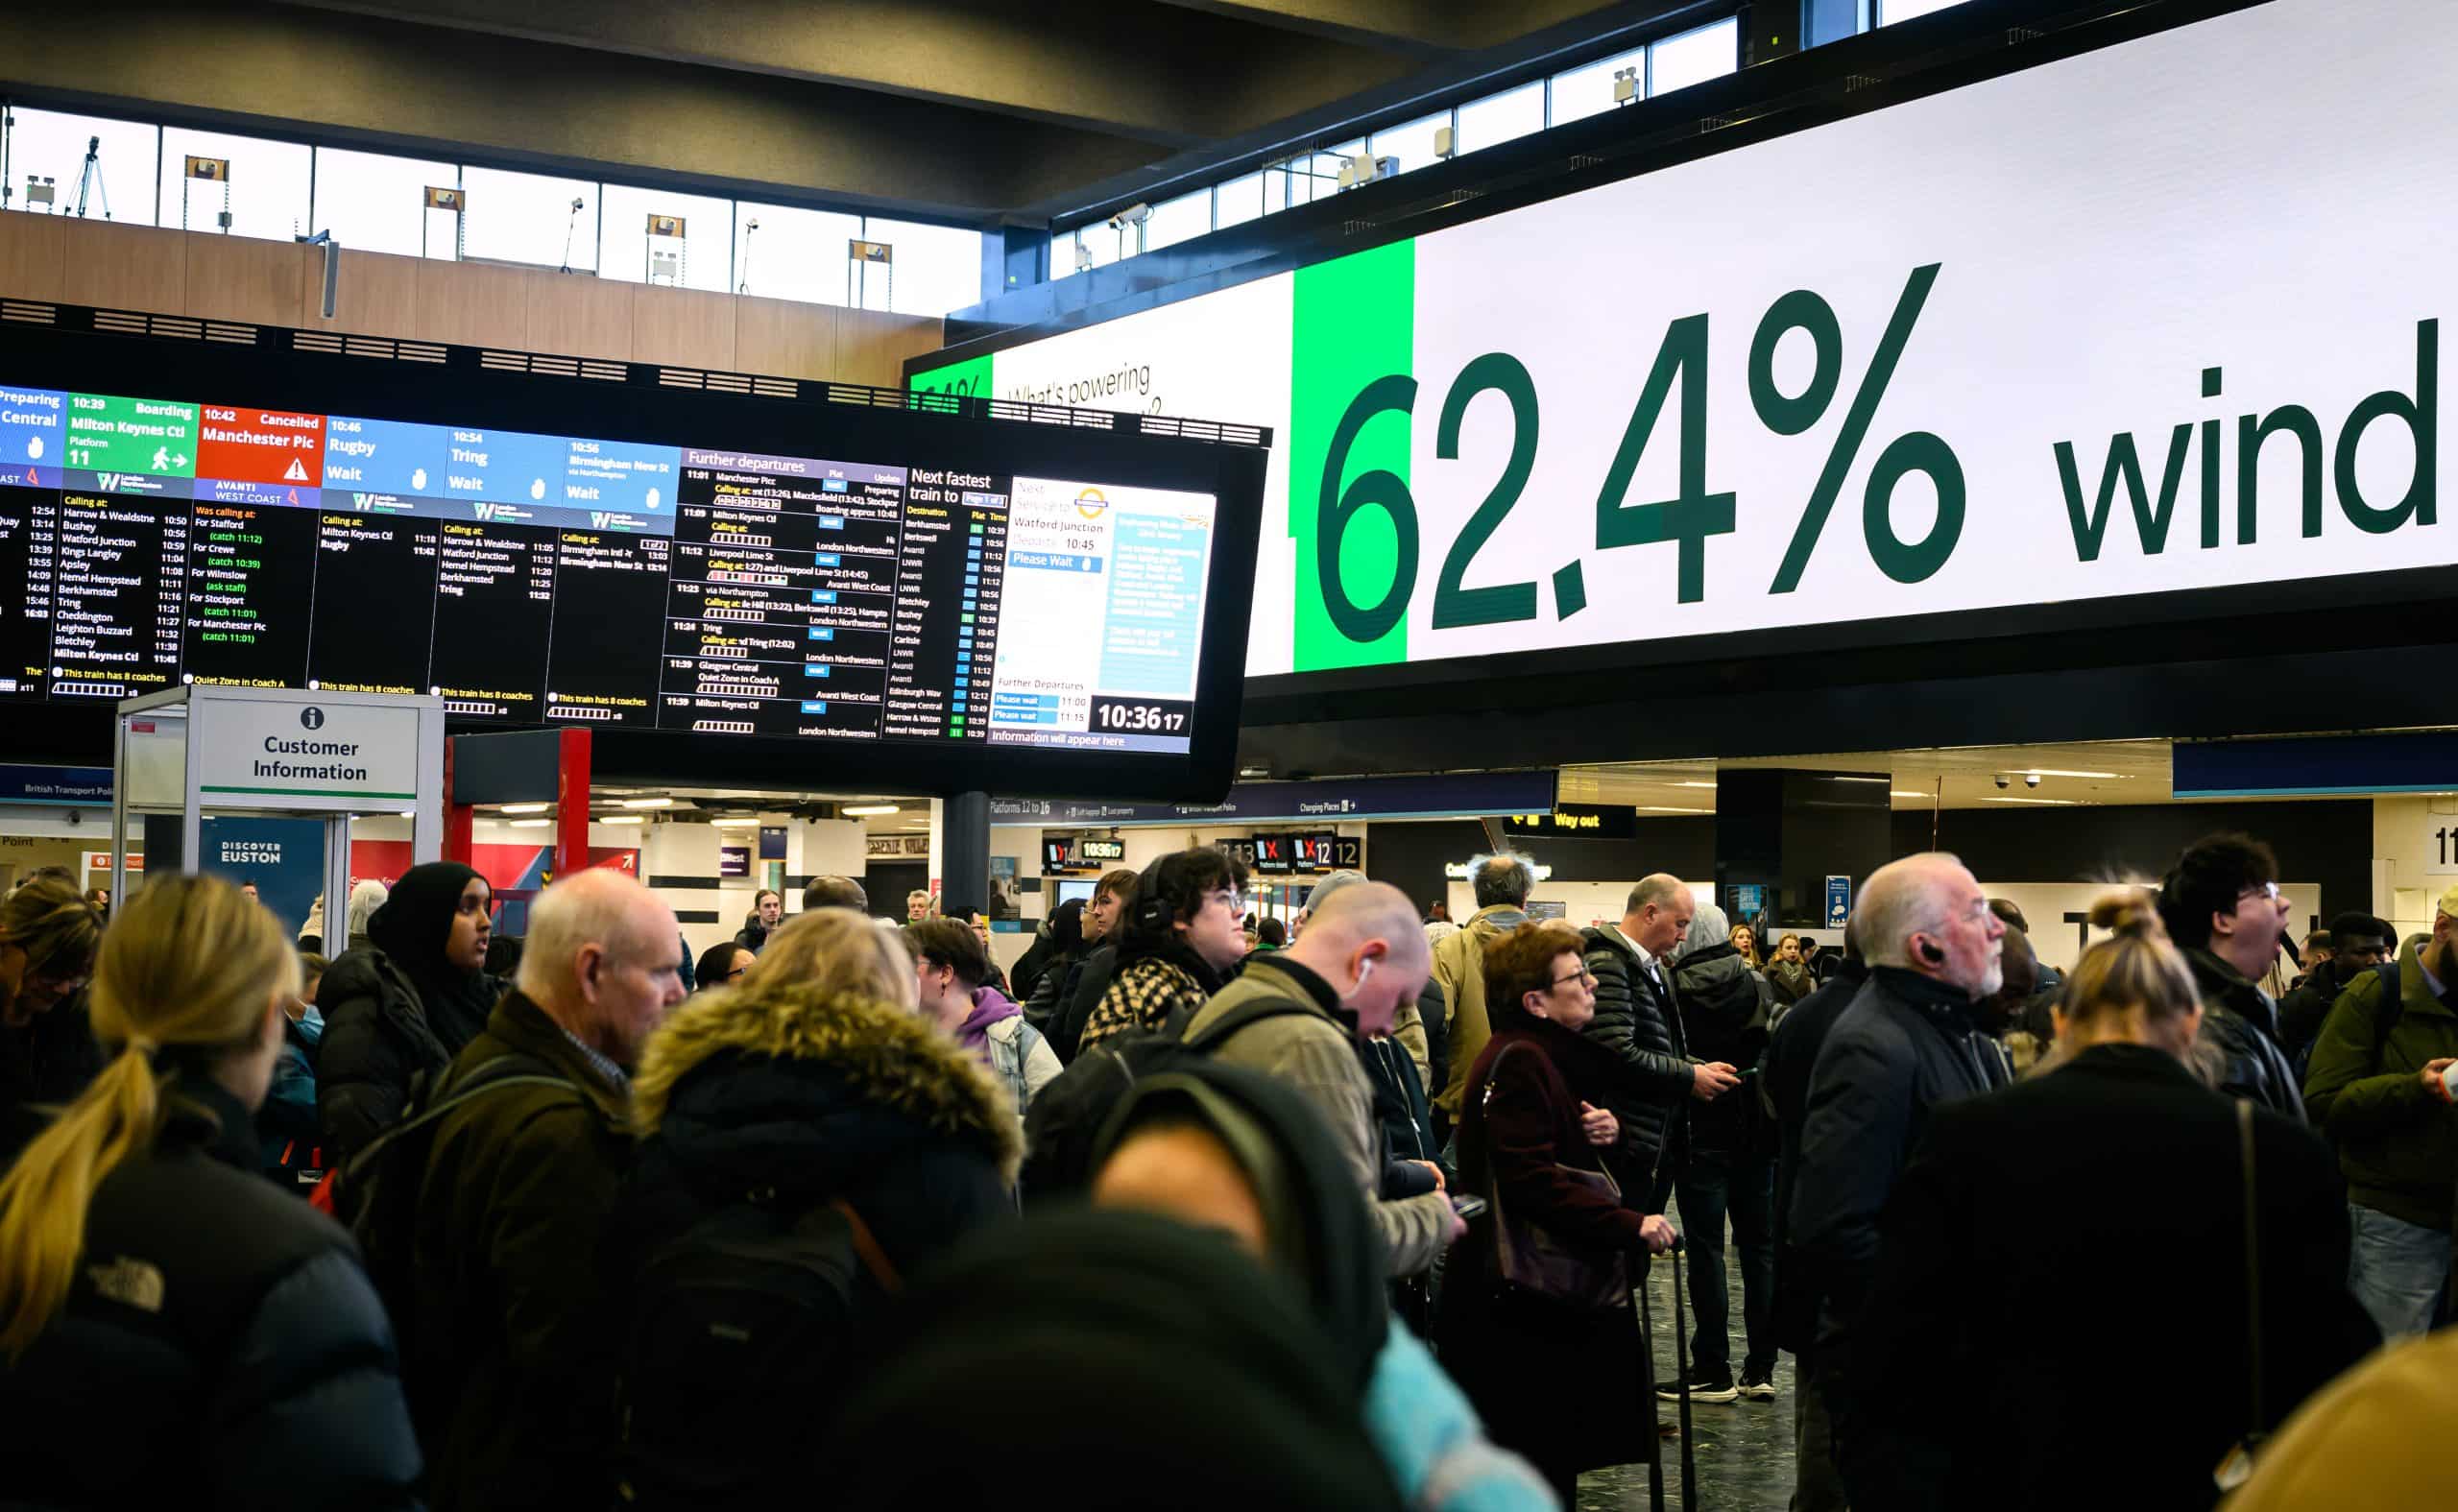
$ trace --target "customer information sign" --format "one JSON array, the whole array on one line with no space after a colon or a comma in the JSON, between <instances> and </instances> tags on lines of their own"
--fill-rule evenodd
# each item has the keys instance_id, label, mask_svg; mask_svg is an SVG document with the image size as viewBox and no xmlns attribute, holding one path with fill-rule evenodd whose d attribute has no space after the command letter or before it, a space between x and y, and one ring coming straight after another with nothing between
<instances>
[{"instance_id":1,"label":"customer information sign","mask_svg":"<svg viewBox=\"0 0 2458 1512\"><path fill-rule=\"evenodd\" d=\"M1246 670L1267 675L2256 584L2452 561L2458 548L2439 521L2439 328L2458 215L2458 110L2427 109L2458 47L2458 7L2407 0L2278 1L916 374L912 386L1266 423L1277 428Z\"/></svg>"}]
</instances>

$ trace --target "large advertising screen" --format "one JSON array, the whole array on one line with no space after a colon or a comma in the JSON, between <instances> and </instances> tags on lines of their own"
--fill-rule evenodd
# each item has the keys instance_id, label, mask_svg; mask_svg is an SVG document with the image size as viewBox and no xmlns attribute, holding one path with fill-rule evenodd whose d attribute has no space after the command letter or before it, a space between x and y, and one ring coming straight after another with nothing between
<instances>
[{"instance_id":1,"label":"large advertising screen","mask_svg":"<svg viewBox=\"0 0 2458 1512\"><path fill-rule=\"evenodd\" d=\"M1858 623L2448 564L2458 547L2439 524L2438 326L2458 207L2458 111L2425 109L2458 46L2458 8L2408 0L2278 0L1121 318L914 370L913 387L1250 421L1276 427L1246 662L1249 676L1381 666L1772 630L1851 638Z\"/></svg>"}]
</instances>

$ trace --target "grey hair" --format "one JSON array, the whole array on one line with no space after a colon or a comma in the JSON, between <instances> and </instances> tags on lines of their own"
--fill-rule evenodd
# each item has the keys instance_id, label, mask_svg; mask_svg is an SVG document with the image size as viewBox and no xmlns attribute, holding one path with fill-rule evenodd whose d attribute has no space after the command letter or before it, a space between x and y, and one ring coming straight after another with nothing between
<instances>
[{"instance_id":1,"label":"grey hair","mask_svg":"<svg viewBox=\"0 0 2458 1512\"><path fill-rule=\"evenodd\" d=\"M1532 864L1526 856L1510 852L1499 852L1475 858L1471 866L1472 887L1476 903L1480 909L1501 905L1524 906L1533 887Z\"/></svg>"},{"instance_id":2,"label":"grey hair","mask_svg":"<svg viewBox=\"0 0 2458 1512\"><path fill-rule=\"evenodd\" d=\"M612 955L632 956L646 950L654 942L636 940L629 916L641 899L650 895L644 885L617 872L591 868L557 880L539 893L531 905L522 953L516 974L516 986L535 1002L550 1003L567 1000L573 988L570 976L578 950L593 943Z\"/></svg>"},{"instance_id":3,"label":"grey hair","mask_svg":"<svg viewBox=\"0 0 2458 1512\"><path fill-rule=\"evenodd\" d=\"M1685 884L1668 874L1653 874L1641 879L1633 888L1627 900L1625 912L1635 913L1651 905L1662 908L1670 908L1685 889Z\"/></svg>"},{"instance_id":4,"label":"grey hair","mask_svg":"<svg viewBox=\"0 0 2458 1512\"><path fill-rule=\"evenodd\" d=\"M1351 869L1341 869L1329 874L1316 882L1307 895L1302 911L1311 917L1334 894L1351 885L1367 882L1369 878L1362 872Z\"/></svg>"},{"instance_id":5,"label":"grey hair","mask_svg":"<svg viewBox=\"0 0 2458 1512\"><path fill-rule=\"evenodd\" d=\"M380 880L366 877L351 887L347 902L346 938L366 935L373 913L386 902L389 897L389 888Z\"/></svg>"},{"instance_id":6,"label":"grey hair","mask_svg":"<svg viewBox=\"0 0 2458 1512\"><path fill-rule=\"evenodd\" d=\"M1945 913L1928 881L1937 862L1960 866L1960 858L1948 852L1933 852L1903 857L1875 870L1864 884L1850 924L1860 940L1865 960L1871 966L1912 967L1905 941L1914 933L1939 931L1946 922Z\"/></svg>"},{"instance_id":7,"label":"grey hair","mask_svg":"<svg viewBox=\"0 0 2458 1512\"><path fill-rule=\"evenodd\" d=\"M1726 914L1716 903L1703 901L1697 904L1695 914L1684 938L1675 952L1674 959L1678 961L1705 949L1727 944L1730 938L1730 927Z\"/></svg>"}]
</instances>

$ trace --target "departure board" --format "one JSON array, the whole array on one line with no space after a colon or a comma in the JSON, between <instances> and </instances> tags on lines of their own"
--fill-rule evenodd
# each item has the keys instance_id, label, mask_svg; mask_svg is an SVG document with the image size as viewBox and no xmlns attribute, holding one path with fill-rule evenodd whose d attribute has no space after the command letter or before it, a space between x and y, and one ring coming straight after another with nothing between
<instances>
[{"instance_id":1,"label":"departure board","mask_svg":"<svg viewBox=\"0 0 2458 1512\"><path fill-rule=\"evenodd\" d=\"M680 446L14 385L0 373L0 700L111 703L180 684L439 694L456 720L734 735L1185 755L1191 748L1217 499L1210 492L987 471L916 456L860 459Z\"/></svg>"}]
</instances>

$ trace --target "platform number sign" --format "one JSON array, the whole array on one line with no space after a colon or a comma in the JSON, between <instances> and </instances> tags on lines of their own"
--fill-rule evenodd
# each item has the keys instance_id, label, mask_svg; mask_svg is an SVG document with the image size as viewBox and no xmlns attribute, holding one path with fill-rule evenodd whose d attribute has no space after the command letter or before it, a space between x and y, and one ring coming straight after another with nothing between
<instances>
[{"instance_id":1,"label":"platform number sign","mask_svg":"<svg viewBox=\"0 0 2458 1512\"><path fill-rule=\"evenodd\" d=\"M2458 875L2458 821L2446 815L2432 816L2433 827L2428 832L2424 849L2427 860L2423 868L2425 875L2438 876Z\"/></svg>"}]
</instances>

